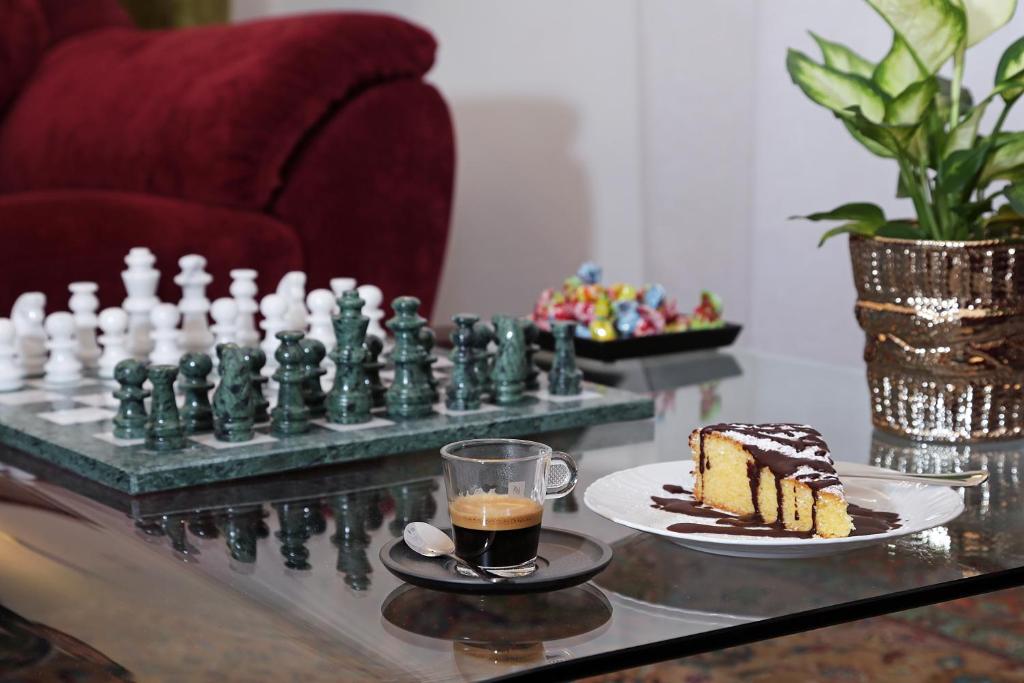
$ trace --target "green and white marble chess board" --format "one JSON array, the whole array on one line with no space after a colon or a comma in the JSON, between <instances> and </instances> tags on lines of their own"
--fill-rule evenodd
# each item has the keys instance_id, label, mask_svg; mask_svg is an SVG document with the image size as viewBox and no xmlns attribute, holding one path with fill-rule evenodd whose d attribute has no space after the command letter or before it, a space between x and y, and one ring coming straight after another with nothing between
<instances>
[{"instance_id":1,"label":"green and white marble chess board","mask_svg":"<svg viewBox=\"0 0 1024 683\"><path fill-rule=\"evenodd\" d=\"M341 462L384 457L393 454L439 447L447 443L468 438L520 436L654 416L653 401L639 394L588 383L579 397L552 397L543 390L529 394L528 402L512 407L485 406L479 411L451 413L438 403L433 414L423 419L392 421L382 412L363 425L333 425L316 419L305 434L288 437L269 436L269 425L259 425L255 440L231 444L216 441L210 433L188 438L186 449L165 453L147 451L140 441L118 441L112 437L112 422L118 403L111 397L112 385L89 379L74 387L57 391L35 382L16 392L0 393L0 442L37 458L123 492L135 494L174 489Z\"/></svg>"}]
</instances>

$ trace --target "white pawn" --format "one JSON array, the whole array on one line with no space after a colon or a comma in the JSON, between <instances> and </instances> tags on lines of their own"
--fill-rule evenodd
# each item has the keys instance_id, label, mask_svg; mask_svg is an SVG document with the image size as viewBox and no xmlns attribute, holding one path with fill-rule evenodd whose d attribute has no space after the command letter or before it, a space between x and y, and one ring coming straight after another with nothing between
<instances>
[{"instance_id":1,"label":"white pawn","mask_svg":"<svg viewBox=\"0 0 1024 683\"><path fill-rule=\"evenodd\" d=\"M309 293L306 303L310 312L309 319L310 326L307 337L321 341L326 348L328 353L335 347L336 341L332 321L332 314L336 305L335 298L331 291L326 289L316 289Z\"/></svg>"},{"instance_id":2,"label":"white pawn","mask_svg":"<svg viewBox=\"0 0 1024 683\"><path fill-rule=\"evenodd\" d=\"M256 283L257 271L252 269L234 269L229 272L232 279L229 291L236 303L238 309L237 328L237 344L246 347L254 347L260 342L260 336L256 328L255 315L259 308L256 298L258 290Z\"/></svg>"},{"instance_id":3,"label":"white pawn","mask_svg":"<svg viewBox=\"0 0 1024 683\"><path fill-rule=\"evenodd\" d=\"M305 305L305 299L306 273L299 271L291 271L284 275L278 285L277 294L284 298L287 306L285 318L287 325L286 329L305 332L308 318L308 311Z\"/></svg>"},{"instance_id":4,"label":"white pawn","mask_svg":"<svg viewBox=\"0 0 1024 683\"><path fill-rule=\"evenodd\" d=\"M387 340L386 333L380 322L384 315L382 308L383 296L382 291L377 287L369 284L360 286L356 289L360 296L365 302L361 313L369 318L369 324L367 330L367 334L372 334L379 337L383 340Z\"/></svg>"},{"instance_id":5,"label":"white pawn","mask_svg":"<svg viewBox=\"0 0 1024 683\"><path fill-rule=\"evenodd\" d=\"M154 346L150 335L150 312L159 302L156 292L161 272L153 267L156 259L154 254L146 247L133 247L124 259L127 267L121 274L127 295L121 306L129 316L129 323L127 347L132 355L142 361Z\"/></svg>"},{"instance_id":6,"label":"white pawn","mask_svg":"<svg viewBox=\"0 0 1024 683\"><path fill-rule=\"evenodd\" d=\"M271 376L278 366L275 353L281 341L276 338L276 333L290 329L285 318L287 311L287 301L281 296L277 294L270 294L262 298L260 305L260 311L264 319L259 324L265 334L261 346L266 358L266 363L263 369L263 375Z\"/></svg>"},{"instance_id":7,"label":"white pawn","mask_svg":"<svg viewBox=\"0 0 1024 683\"><path fill-rule=\"evenodd\" d=\"M196 352L206 352L213 343L213 336L209 329L207 314L211 305L206 295L206 288L212 281L213 277L204 270L208 262L202 255L190 254L180 258L178 262L181 272L174 278L174 282L181 287L183 293L178 305L182 318L181 345L185 351Z\"/></svg>"},{"instance_id":8,"label":"white pawn","mask_svg":"<svg viewBox=\"0 0 1024 683\"><path fill-rule=\"evenodd\" d=\"M23 387L22 371L17 362L16 333L14 325L9 318L0 318L0 391L13 391Z\"/></svg>"},{"instance_id":9,"label":"white pawn","mask_svg":"<svg viewBox=\"0 0 1024 683\"><path fill-rule=\"evenodd\" d=\"M90 369L96 367L102 351L96 341L96 328L98 324L97 313L99 306L99 301L96 295L99 286L93 282L75 282L68 285L71 296L69 302L69 308L74 317L76 326L76 336L78 344L77 355L84 368Z\"/></svg>"},{"instance_id":10,"label":"white pawn","mask_svg":"<svg viewBox=\"0 0 1024 683\"><path fill-rule=\"evenodd\" d=\"M347 291L355 289L356 285L356 279L348 277L336 277L329 280L330 287L335 299L335 305L332 313L336 315L340 313L340 309L337 305L337 300Z\"/></svg>"},{"instance_id":11,"label":"white pawn","mask_svg":"<svg viewBox=\"0 0 1024 683\"><path fill-rule=\"evenodd\" d=\"M34 377L42 375L47 357L47 337L44 325L46 296L40 292L27 292L20 295L15 302L11 314L11 320L15 329L18 360L24 377Z\"/></svg>"},{"instance_id":12,"label":"white pawn","mask_svg":"<svg viewBox=\"0 0 1024 683\"><path fill-rule=\"evenodd\" d=\"M50 352L50 356L44 367L45 371L44 384L51 386L63 386L74 385L82 379L82 365L76 356L77 344L75 337L75 320L70 312L54 312L45 318L45 330L49 338L47 345Z\"/></svg>"},{"instance_id":13,"label":"white pawn","mask_svg":"<svg viewBox=\"0 0 1024 683\"><path fill-rule=\"evenodd\" d=\"M98 339L103 348L98 361L97 373L100 378L107 379L113 378L116 365L121 361L132 357L126 346L126 338L128 323L128 316L122 308L112 307L103 310L98 317L98 322L101 333Z\"/></svg>"},{"instance_id":14,"label":"white pawn","mask_svg":"<svg viewBox=\"0 0 1024 683\"><path fill-rule=\"evenodd\" d=\"M177 327L181 317L177 306L170 303L161 303L153 309L151 314L152 336L154 343L154 349L149 355L150 362L154 365L179 365L182 352L179 342L179 332Z\"/></svg>"},{"instance_id":15,"label":"white pawn","mask_svg":"<svg viewBox=\"0 0 1024 683\"><path fill-rule=\"evenodd\" d=\"M214 301L211 308L211 316L214 322L211 330L215 337L213 347L208 351L215 366L218 366L218 356L216 349L217 345L237 342L237 320L239 312L236 302L233 298L224 297Z\"/></svg>"}]
</instances>

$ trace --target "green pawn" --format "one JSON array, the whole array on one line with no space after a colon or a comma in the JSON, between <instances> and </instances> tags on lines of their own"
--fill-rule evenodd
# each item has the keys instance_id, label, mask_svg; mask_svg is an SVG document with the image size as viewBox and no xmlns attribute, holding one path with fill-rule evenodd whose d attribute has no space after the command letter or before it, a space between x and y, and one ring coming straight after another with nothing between
<instances>
[{"instance_id":1,"label":"green pawn","mask_svg":"<svg viewBox=\"0 0 1024 683\"><path fill-rule=\"evenodd\" d=\"M234 343L218 345L220 382L214 394L213 402L214 434L217 440L231 442L242 442L250 440L254 437L253 398L249 363L242 349Z\"/></svg>"},{"instance_id":2,"label":"green pawn","mask_svg":"<svg viewBox=\"0 0 1024 683\"><path fill-rule=\"evenodd\" d=\"M529 319L521 319L524 335L527 372L525 380L525 391L536 391L540 389L539 377L540 372L534 361L534 357L539 349L537 342L539 338L539 329L535 323Z\"/></svg>"},{"instance_id":3,"label":"green pawn","mask_svg":"<svg viewBox=\"0 0 1024 683\"><path fill-rule=\"evenodd\" d=\"M306 375L303 352L300 343L304 335L298 331L281 331L275 336L281 341L274 355L279 365L273 376L279 387L277 406L271 411L271 431L274 435L283 436L302 434L309 429L309 411L305 403L302 386Z\"/></svg>"},{"instance_id":4,"label":"green pawn","mask_svg":"<svg viewBox=\"0 0 1024 683\"><path fill-rule=\"evenodd\" d=\"M472 342L474 357L474 370L479 388L482 396L489 396L493 394L493 384L491 380L491 373L493 369L494 353L489 350L489 345L495 340L493 328L485 322L479 321L474 325Z\"/></svg>"},{"instance_id":5,"label":"green pawn","mask_svg":"<svg viewBox=\"0 0 1024 683\"><path fill-rule=\"evenodd\" d=\"M419 299L409 296L395 298L391 305L396 315L385 324L394 333L395 343L391 356L394 363L394 380L385 394L389 417L397 419L413 419L427 416L432 413L432 390L428 379L423 371L426 354L419 342L419 333L426 323L425 319L418 315Z\"/></svg>"},{"instance_id":6,"label":"green pawn","mask_svg":"<svg viewBox=\"0 0 1024 683\"><path fill-rule=\"evenodd\" d=\"M145 447L150 450L162 452L183 449L185 444L173 387L174 381L178 374L178 367L173 365L155 365L148 368L148 377L153 387L151 413L146 425Z\"/></svg>"},{"instance_id":7,"label":"green pawn","mask_svg":"<svg viewBox=\"0 0 1024 683\"><path fill-rule=\"evenodd\" d=\"M433 330L428 327L424 327L419 330L418 336L418 340L424 351L425 355L423 362L423 373L426 377L429 383L431 391L431 402L435 403L439 400L438 389L438 381L434 374L433 366L437 361L437 357L431 354L436 342L436 336Z\"/></svg>"},{"instance_id":8,"label":"green pawn","mask_svg":"<svg viewBox=\"0 0 1024 683\"><path fill-rule=\"evenodd\" d=\"M112 393L120 402L117 414L113 419L113 434L117 439L139 439L145 437L147 417L144 400L151 393L142 388L147 377L146 364L134 359L124 359L115 366L114 377L121 387Z\"/></svg>"},{"instance_id":9,"label":"green pawn","mask_svg":"<svg viewBox=\"0 0 1024 683\"><path fill-rule=\"evenodd\" d=\"M208 394L213 385L207 378L213 367L210 357L203 353L192 352L183 355L179 364L179 371L182 378L179 382L179 388L183 390L184 400L180 415L183 430L185 434L194 434L213 430L213 413Z\"/></svg>"},{"instance_id":10,"label":"green pawn","mask_svg":"<svg viewBox=\"0 0 1024 683\"><path fill-rule=\"evenodd\" d=\"M493 401L499 405L516 405L524 399L525 383L527 371L524 334L518 318L506 315L497 315L493 318L498 344L498 350L491 376L494 385Z\"/></svg>"},{"instance_id":11,"label":"green pawn","mask_svg":"<svg viewBox=\"0 0 1024 683\"><path fill-rule=\"evenodd\" d=\"M263 388L269 381L268 377L263 376L262 370L266 363L266 356L264 352L259 346L242 348L243 353L250 366L250 378L252 386L253 418L255 424L261 424L269 421L269 402L265 397Z\"/></svg>"},{"instance_id":12,"label":"green pawn","mask_svg":"<svg viewBox=\"0 0 1024 683\"><path fill-rule=\"evenodd\" d=\"M384 368L384 364L379 359L384 347L384 341L375 335L367 334L364 344L367 354L363 364L365 381L371 394L373 408L384 407L386 390L380 376L380 370Z\"/></svg>"},{"instance_id":13,"label":"green pawn","mask_svg":"<svg viewBox=\"0 0 1024 683\"><path fill-rule=\"evenodd\" d=\"M451 410L467 411L479 409L481 404L480 390L474 365L474 352L472 344L474 334L473 327L478 322L478 316L470 314L459 314L453 317L456 326L451 334L452 350L449 356L453 364L450 381L446 393L446 407Z\"/></svg>"},{"instance_id":14,"label":"green pawn","mask_svg":"<svg viewBox=\"0 0 1024 683\"><path fill-rule=\"evenodd\" d=\"M326 411L324 403L326 395L322 388L321 377L326 374L327 370L321 367L326 354L326 349L323 343L317 339L305 338L300 341L303 357L303 365L305 373L305 378L303 382L303 396L311 418L323 417Z\"/></svg>"},{"instance_id":15,"label":"green pawn","mask_svg":"<svg viewBox=\"0 0 1024 683\"><path fill-rule=\"evenodd\" d=\"M551 329L555 340L555 348L553 361L548 375L549 383L548 392L553 395L565 396L578 395L582 393L582 372L577 368L574 345L574 339L576 323L572 321L555 321Z\"/></svg>"},{"instance_id":16,"label":"green pawn","mask_svg":"<svg viewBox=\"0 0 1024 683\"><path fill-rule=\"evenodd\" d=\"M355 290L347 290L338 300L340 313L332 319L337 343L331 355L336 367L334 381L327 399L328 422L342 424L358 424L371 420L372 390L366 380L365 367L367 352L365 344L369 319L361 314L364 301Z\"/></svg>"}]
</instances>

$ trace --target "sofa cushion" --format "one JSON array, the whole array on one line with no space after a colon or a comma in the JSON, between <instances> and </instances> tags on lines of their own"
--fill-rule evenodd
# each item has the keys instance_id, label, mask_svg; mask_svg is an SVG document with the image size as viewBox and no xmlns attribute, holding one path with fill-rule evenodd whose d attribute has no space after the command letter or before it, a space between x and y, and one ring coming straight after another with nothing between
<instances>
[{"instance_id":1,"label":"sofa cushion","mask_svg":"<svg viewBox=\"0 0 1024 683\"><path fill-rule=\"evenodd\" d=\"M4 112L40 61L49 46L69 36L100 27L116 25L129 25L130 21L115 0L77 0L70 2L63 0L1 0L0 5L0 116Z\"/></svg>"},{"instance_id":2,"label":"sofa cushion","mask_svg":"<svg viewBox=\"0 0 1024 683\"><path fill-rule=\"evenodd\" d=\"M92 188L150 193L232 207L259 209L268 206L281 182L290 158L329 110L374 83L423 75L432 65L435 44L428 33L401 20L380 15L354 14L301 15L239 24L166 31L104 29L66 40L48 54L0 126L0 192L63 188Z\"/></svg>"},{"instance_id":3,"label":"sofa cushion","mask_svg":"<svg viewBox=\"0 0 1024 683\"><path fill-rule=\"evenodd\" d=\"M193 252L206 256L214 281L208 291L209 298L227 295L230 282L228 275L231 268L252 267L259 271L260 293L272 292L283 273L304 267L302 252L297 236L289 226L265 215L143 195L124 193L81 191L44 191L0 196L0 242L4 243L3 268L0 277L0 315L5 315L21 292L38 290L48 294L48 311L67 309L69 283L79 280L95 281L100 284L99 296L103 306L120 306L125 294L120 274L125 269L124 256L132 246L148 246L157 256L156 266L161 272L159 295L163 301L178 302L182 292L173 282L179 256Z\"/></svg>"}]
</instances>

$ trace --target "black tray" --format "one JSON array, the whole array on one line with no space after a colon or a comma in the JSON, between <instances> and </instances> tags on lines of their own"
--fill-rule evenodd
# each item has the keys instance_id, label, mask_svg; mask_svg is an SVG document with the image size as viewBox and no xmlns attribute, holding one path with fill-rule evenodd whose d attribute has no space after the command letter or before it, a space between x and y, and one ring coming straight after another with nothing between
<instances>
[{"instance_id":1,"label":"black tray","mask_svg":"<svg viewBox=\"0 0 1024 683\"><path fill-rule=\"evenodd\" d=\"M594 341L590 339L575 337L575 350L578 357L604 361L605 362L680 352L715 348L731 345L742 330L741 324L725 323L724 327L662 334L603 342ZM542 348L549 351L554 349L554 336L549 332L541 329L538 341Z\"/></svg>"}]
</instances>

